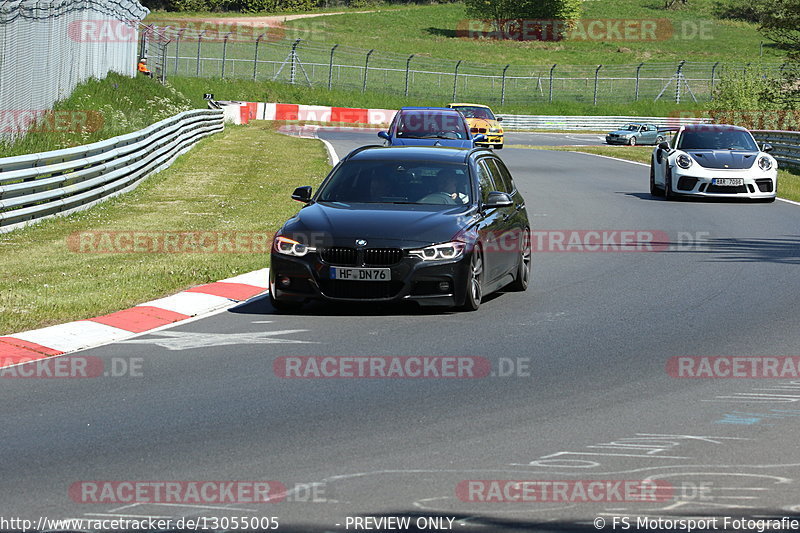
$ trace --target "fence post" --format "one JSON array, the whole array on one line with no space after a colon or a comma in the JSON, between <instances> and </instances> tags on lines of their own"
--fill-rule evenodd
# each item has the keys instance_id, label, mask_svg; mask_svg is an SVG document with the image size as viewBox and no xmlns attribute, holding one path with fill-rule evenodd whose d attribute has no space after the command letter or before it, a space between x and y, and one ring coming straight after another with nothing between
<instances>
[{"instance_id":1,"label":"fence post","mask_svg":"<svg viewBox=\"0 0 800 533\"><path fill-rule=\"evenodd\" d=\"M712 66L711 77L711 98L713 101L713 94L715 82L715 72L719 64L719 60Z\"/></svg>"},{"instance_id":2,"label":"fence post","mask_svg":"<svg viewBox=\"0 0 800 533\"><path fill-rule=\"evenodd\" d=\"M640 87L640 71L642 67L645 63L643 62L638 65L636 71L635 94L635 101L639 101Z\"/></svg>"},{"instance_id":3,"label":"fence post","mask_svg":"<svg viewBox=\"0 0 800 533\"><path fill-rule=\"evenodd\" d=\"M411 54L408 58L407 60L405 78L405 89L404 93L407 98L409 91L409 77L410 63L412 59L416 54Z\"/></svg>"},{"instance_id":4,"label":"fence post","mask_svg":"<svg viewBox=\"0 0 800 533\"><path fill-rule=\"evenodd\" d=\"M166 67L167 51L168 45L171 40L167 40L164 46L162 51L160 80L163 85L166 79Z\"/></svg>"},{"instance_id":5,"label":"fence post","mask_svg":"<svg viewBox=\"0 0 800 533\"><path fill-rule=\"evenodd\" d=\"M291 49L290 80L290 84L295 84L296 66L296 49L302 39L298 38L293 43Z\"/></svg>"},{"instance_id":6,"label":"fence post","mask_svg":"<svg viewBox=\"0 0 800 533\"><path fill-rule=\"evenodd\" d=\"M508 63L504 68L502 72L501 93L501 105L503 105L505 100L505 92L506 76L506 72L510 66Z\"/></svg>"},{"instance_id":7,"label":"fence post","mask_svg":"<svg viewBox=\"0 0 800 533\"><path fill-rule=\"evenodd\" d=\"M600 64L596 69L595 71L594 84L594 92L593 105L597 105L598 82L599 71L602 67L604 65Z\"/></svg>"},{"instance_id":8,"label":"fence post","mask_svg":"<svg viewBox=\"0 0 800 533\"><path fill-rule=\"evenodd\" d=\"M182 35L186 28L183 28L178 31L176 38L175 62L174 74L177 76L178 72L179 52L179 46Z\"/></svg>"},{"instance_id":9,"label":"fence post","mask_svg":"<svg viewBox=\"0 0 800 533\"><path fill-rule=\"evenodd\" d=\"M685 60L680 61L675 74L676 80L676 88L675 103L680 105L681 93L681 83L683 75L682 73L682 69L686 61Z\"/></svg>"},{"instance_id":10,"label":"fence post","mask_svg":"<svg viewBox=\"0 0 800 533\"><path fill-rule=\"evenodd\" d=\"M201 46L202 36L209 30L204 30L199 34L198 38L197 57L196 72L196 76L198 76L199 78L200 72Z\"/></svg>"},{"instance_id":11,"label":"fence post","mask_svg":"<svg viewBox=\"0 0 800 533\"><path fill-rule=\"evenodd\" d=\"M257 78L257 71L258 53L258 49L260 41L260 40L267 34L263 33L262 34L258 36L255 45L254 59L253 76L253 77L254 82Z\"/></svg>"},{"instance_id":12,"label":"fence post","mask_svg":"<svg viewBox=\"0 0 800 533\"><path fill-rule=\"evenodd\" d=\"M456 101L457 89L458 72L460 65L461 64L463 60L459 60L456 64L454 74L453 94L452 101L454 102Z\"/></svg>"},{"instance_id":13,"label":"fence post","mask_svg":"<svg viewBox=\"0 0 800 533\"><path fill-rule=\"evenodd\" d=\"M145 29L141 32L138 58L144 58L147 47L147 41L148 37L153 31L153 24L145 26Z\"/></svg>"},{"instance_id":14,"label":"fence post","mask_svg":"<svg viewBox=\"0 0 800 533\"><path fill-rule=\"evenodd\" d=\"M369 61L370 57L374 51L374 49L370 49L367 53L366 55L365 64L364 75L363 80L362 93L366 91L367 86L368 70Z\"/></svg>"},{"instance_id":15,"label":"fence post","mask_svg":"<svg viewBox=\"0 0 800 533\"><path fill-rule=\"evenodd\" d=\"M334 53L336 49L336 48L340 45L336 44L331 48L330 55L329 71L328 86L328 90L332 90L332 71L333 65Z\"/></svg>"},{"instance_id":16,"label":"fence post","mask_svg":"<svg viewBox=\"0 0 800 533\"><path fill-rule=\"evenodd\" d=\"M552 103L553 93L553 74L555 67L556 69L557 64L553 64L551 68L550 67L549 78L549 96L548 101Z\"/></svg>"},{"instance_id":17,"label":"fence post","mask_svg":"<svg viewBox=\"0 0 800 533\"><path fill-rule=\"evenodd\" d=\"M221 76L224 80L225 74L225 67L226 59L227 45L228 39L232 32L228 32L223 39L223 48L222 61Z\"/></svg>"}]
</instances>

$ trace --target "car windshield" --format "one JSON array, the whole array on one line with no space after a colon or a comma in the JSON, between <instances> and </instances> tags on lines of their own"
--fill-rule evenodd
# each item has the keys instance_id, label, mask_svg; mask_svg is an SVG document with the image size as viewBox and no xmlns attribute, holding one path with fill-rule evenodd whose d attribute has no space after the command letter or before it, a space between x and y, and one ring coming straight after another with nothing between
<instances>
[{"instance_id":1,"label":"car windshield","mask_svg":"<svg viewBox=\"0 0 800 533\"><path fill-rule=\"evenodd\" d=\"M630 124L621 129L628 131L636 131L638 130L640 126L637 124Z\"/></svg>"},{"instance_id":2,"label":"car windshield","mask_svg":"<svg viewBox=\"0 0 800 533\"><path fill-rule=\"evenodd\" d=\"M715 150L737 150L758 151L757 146L748 132L730 128L707 128L698 130L684 130L678 142L680 143L675 147L682 150L704 149Z\"/></svg>"},{"instance_id":3,"label":"car windshield","mask_svg":"<svg viewBox=\"0 0 800 533\"><path fill-rule=\"evenodd\" d=\"M345 161L323 186L316 199L320 202L423 204L444 205L464 205L470 203L472 193L467 165L433 162L403 162L378 160L380 161Z\"/></svg>"},{"instance_id":4,"label":"car windshield","mask_svg":"<svg viewBox=\"0 0 800 533\"><path fill-rule=\"evenodd\" d=\"M399 118L396 136L404 138L429 138L462 139L468 138L465 122L458 113L444 113L432 111L418 111L416 112L403 112Z\"/></svg>"},{"instance_id":5,"label":"car windshield","mask_svg":"<svg viewBox=\"0 0 800 533\"><path fill-rule=\"evenodd\" d=\"M497 120L489 108L474 106L455 106L454 108L463 114L467 118L475 118L493 120Z\"/></svg>"}]
</instances>

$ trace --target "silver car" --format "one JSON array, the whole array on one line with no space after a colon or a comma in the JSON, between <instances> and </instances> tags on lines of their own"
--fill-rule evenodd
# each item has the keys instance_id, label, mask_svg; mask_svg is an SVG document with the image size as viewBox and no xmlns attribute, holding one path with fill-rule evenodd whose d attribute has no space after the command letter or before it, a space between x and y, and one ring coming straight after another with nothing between
<instances>
[{"instance_id":1,"label":"silver car","mask_svg":"<svg viewBox=\"0 0 800 533\"><path fill-rule=\"evenodd\" d=\"M630 123L618 130L611 132L606 135L606 144L620 144L633 146L639 144L646 144L657 145L665 140L665 133L659 131L659 127L653 124L634 123Z\"/></svg>"}]
</instances>

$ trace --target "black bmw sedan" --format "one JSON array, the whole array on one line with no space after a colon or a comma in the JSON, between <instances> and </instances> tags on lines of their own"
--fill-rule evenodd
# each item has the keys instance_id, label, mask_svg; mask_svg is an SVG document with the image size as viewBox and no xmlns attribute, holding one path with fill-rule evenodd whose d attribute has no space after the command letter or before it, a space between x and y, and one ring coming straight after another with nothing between
<instances>
[{"instance_id":1,"label":"black bmw sedan","mask_svg":"<svg viewBox=\"0 0 800 533\"><path fill-rule=\"evenodd\" d=\"M365 146L352 151L335 166L314 195L310 187L298 187L291 197L306 205L275 234L271 252L270 299L277 310L297 310L307 300L379 302L410 300L420 304L477 309L485 295L505 287L512 291L523 291L528 287L531 265L530 227L524 201L503 161L487 149Z\"/></svg>"}]
</instances>

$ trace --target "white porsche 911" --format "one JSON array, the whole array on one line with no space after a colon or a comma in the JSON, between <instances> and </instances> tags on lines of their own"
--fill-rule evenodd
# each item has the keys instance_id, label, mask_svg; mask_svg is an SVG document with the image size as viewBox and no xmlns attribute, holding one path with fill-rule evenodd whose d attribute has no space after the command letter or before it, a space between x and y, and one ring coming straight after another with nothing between
<instances>
[{"instance_id":1,"label":"white porsche 911","mask_svg":"<svg viewBox=\"0 0 800 533\"><path fill-rule=\"evenodd\" d=\"M747 129L738 126L700 124L683 126L677 132L672 146L667 142L660 143L653 151L650 172L650 194L672 199L678 196L714 197L719 198L746 198L771 202L775 200L777 188L777 162L768 152L773 149L768 143L760 147Z\"/></svg>"}]
</instances>

